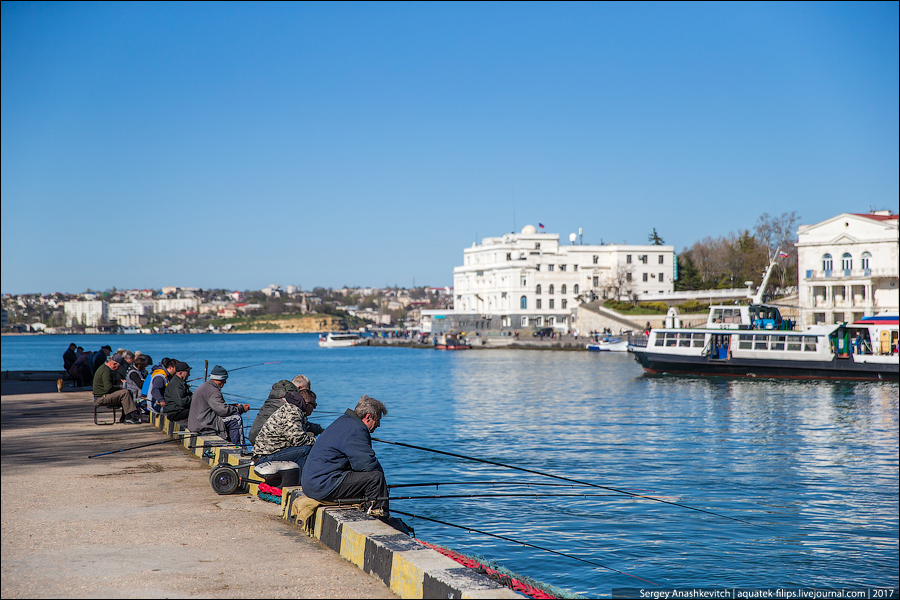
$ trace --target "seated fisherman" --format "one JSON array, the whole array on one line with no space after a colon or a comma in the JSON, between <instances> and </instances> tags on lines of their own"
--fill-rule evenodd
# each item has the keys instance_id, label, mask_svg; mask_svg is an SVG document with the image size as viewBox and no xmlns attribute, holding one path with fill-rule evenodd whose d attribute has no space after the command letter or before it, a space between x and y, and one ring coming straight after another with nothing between
<instances>
[{"instance_id":1,"label":"seated fisherman","mask_svg":"<svg viewBox=\"0 0 900 600\"><path fill-rule=\"evenodd\" d=\"M168 358L163 358L159 365L152 367L148 379L146 379L142 388L142 396L147 398L147 407L152 413L161 413L165 404L164 392L169 381L175 373L176 360Z\"/></svg>"},{"instance_id":2,"label":"seated fisherman","mask_svg":"<svg viewBox=\"0 0 900 600\"><path fill-rule=\"evenodd\" d=\"M164 396L165 405L163 411L166 417L172 421L182 421L188 418L192 397L192 393L187 381L190 375L191 368L187 363L180 361L176 361L174 368L174 374L165 389Z\"/></svg>"},{"instance_id":3,"label":"seated fisherman","mask_svg":"<svg viewBox=\"0 0 900 600\"><path fill-rule=\"evenodd\" d=\"M280 408L274 412L261 428L254 444L254 455L256 467L260 467L266 463L276 461L287 461L297 463L298 469L291 479L286 476L282 478L280 487L298 485L300 473L303 469L307 456L316 440L316 436L324 432L322 427L307 420L317 406L315 393L308 389L302 389L295 392L287 393Z\"/></svg>"},{"instance_id":4,"label":"seated fisherman","mask_svg":"<svg viewBox=\"0 0 900 600\"><path fill-rule=\"evenodd\" d=\"M188 422L188 429L192 432L205 435L215 434L232 443L239 445L243 443L241 414L249 410L249 404L225 404L221 389L226 383L229 374L223 367L216 365L213 369L208 380L199 386L194 394L190 407Z\"/></svg>"},{"instance_id":5,"label":"seated fisherman","mask_svg":"<svg viewBox=\"0 0 900 600\"><path fill-rule=\"evenodd\" d=\"M302 374L294 377L291 381L281 380L272 386L268 398L258 412L249 432L248 436L251 444L255 444L258 433L268 418L284 405L285 401L284 398L287 393L298 391L300 389L311 389L311 385L309 379Z\"/></svg>"},{"instance_id":6,"label":"seated fisherman","mask_svg":"<svg viewBox=\"0 0 900 600\"><path fill-rule=\"evenodd\" d=\"M318 436L307 458L301 477L301 484L305 495L316 500L329 500L363 498L370 514L387 517L389 508L387 497L388 490L383 470L371 445L371 434L380 424L381 418L387 413L387 409L382 402L363 394L354 411L349 409Z\"/></svg>"},{"instance_id":7,"label":"seated fisherman","mask_svg":"<svg viewBox=\"0 0 900 600\"><path fill-rule=\"evenodd\" d=\"M143 399L142 390L145 380L148 375L146 368L147 364L147 359L145 355L136 355L131 365L126 372L124 380L124 388L131 392L136 405L142 409L146 406L147 402Z\"/></svg>"},{"instance_id":8,"label":"seated fisherman","mask_svg":"<svg viewBox=\"0 0 900 600\"><path fill-rule=\"evenodd\" d=\"M122 407L123 412L120 422L131 424L140 424L141 420L131 392L124 389L115 382L114 374L121 364L117 361L124 360L120 355L113 355L104 363L100 365L94 374L93 383L93 392L95 405Z\"/></svg>"}]
</instances>

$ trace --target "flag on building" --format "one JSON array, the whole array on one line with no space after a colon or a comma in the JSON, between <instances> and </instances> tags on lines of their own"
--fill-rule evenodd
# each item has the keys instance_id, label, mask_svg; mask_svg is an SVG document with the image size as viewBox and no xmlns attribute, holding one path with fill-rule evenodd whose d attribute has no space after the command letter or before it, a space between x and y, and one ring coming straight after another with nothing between
<instances>
[{"instance_id":1,"label":"flag on building","mask_svg":"<svg viewBox=\"0 0 900 600\"><path fill-rule=\"evenodd\" d=\"M785 258L787 258L789 256L788 254L784 252L780 252L780 257Z\"/></svg>"},{"instance_id":2,"label":"flag on building","mask_svg":"<svg viewBox=\"0 0 900 600\"><path fill-rule=\"evenodd\" d=\"M543 224L539 222L539 227L540 229L544 229L544 225Z\"/></svg>"}]
</instances>

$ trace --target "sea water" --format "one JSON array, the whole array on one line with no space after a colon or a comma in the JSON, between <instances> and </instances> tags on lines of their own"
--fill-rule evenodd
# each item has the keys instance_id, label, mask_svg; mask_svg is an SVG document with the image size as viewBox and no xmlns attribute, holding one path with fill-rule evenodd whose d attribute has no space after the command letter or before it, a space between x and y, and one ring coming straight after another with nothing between
<instances>
[{"instance_id":1,"label":"sea water","mask_svg":"<svg viewBox=\"0 0 900 600\"><path fill-rule=\"evenodd\" d=\"M525 489L483 485L396 488L394 496L533 492L534 497L426 498L392 501L392 509L479 530L569 555L565 556L467 530L404 516L420 539L490 559L511 570L589 597L608 596L615 586L656 589L632 575L668 587L771 588L786 587L898 587L898 384L649 377L625 354L518 350L437 351L430 349L367 347L321 349L310 334L238 334L230 335L86 336L3 337L2 370L61 369L63 352L72 341L94 351L105 344L188 361L201 379L206 361L233 371L224 390L229 400L260 408L272 383L302 373L310 377L319 405L311 420L326 426L364 393L382 400L390 411L373 437L484 459L654 497L708 512L627 496L600 488L535 486ZM490 481L566 482L447 456L376 442L375 449L391 483ZM583 497L550 496L583 492Z\"/></svg>"}]
</instances>

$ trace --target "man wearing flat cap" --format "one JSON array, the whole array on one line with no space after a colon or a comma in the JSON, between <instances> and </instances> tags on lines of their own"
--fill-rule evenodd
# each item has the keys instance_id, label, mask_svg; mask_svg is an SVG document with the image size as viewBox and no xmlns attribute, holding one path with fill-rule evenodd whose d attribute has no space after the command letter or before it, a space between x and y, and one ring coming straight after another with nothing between
<instances>
[{"instance_id":1,"label":"man wearing flat cap","mask_svg":"<svg viewBox=\"0 0 900 600\"><path fill-rule=\"evenodd\" d=\"M95 405L115 407L122 406L123 412L120 422L131 424L141 424L139 413L131 392L122 388L117 382L115 373L124 359L119 355L112 355L103 363L98 366L93 378L93 392Z\"/></svg>"},{"instance_id":2,"label":"man wearing flat cap","mask_svg":"<svg viewBox=\"0 0 900 600\"><path fill-rule=\"evenodd\" d=\"M191 432L206 435L212 434L220 436L233 444L242 444L243 440L242 431L242 420L240 415L249 410L249 404L226 404L221 391L227 381L228 373L223 367L216 365L213 369L208 380L198 387L193 397L188 420L188 428Z\"/></svg>"},{"instance_id":3,"label":"man wearing flat cap","mask_svg":"<svg viewBox=\"0 0 900 600\"><path fill-rule=\"evenodd\" d=\"M166 417L172 421L182 421L188 418L192 399L192 393L187 381L190 375L191 367L186 363L178 360L175 365L175 372L165 389L164 396L165 405L163 411Z\"/></svg>"}]
</instances>

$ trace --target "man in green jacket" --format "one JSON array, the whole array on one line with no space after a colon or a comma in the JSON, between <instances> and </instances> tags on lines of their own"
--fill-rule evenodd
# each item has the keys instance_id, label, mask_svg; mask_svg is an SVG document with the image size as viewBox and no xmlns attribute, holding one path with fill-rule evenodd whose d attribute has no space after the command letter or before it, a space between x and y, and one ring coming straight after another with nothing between
<instances>
[{"instance_id":1,"label":"man in green jacket","mask_svg":"<svg viewBox=\"0 0 900 600\"><path fill-rule=\"evenodd\" d=\"M164 396L165 404L163 411L166 417L172 421L180 421L188 419L190 411L190 407L192 399L192 392L187 382L190 375L191 368L187 363L180 361L175 364L175 374L166 386Z\"/></svg>"},{"instance_id":2,"label":"man in green jacket","mask_svg":"<svg viewBox=\"0 0 900 600\"><path fill-rule=\"evenodd\" d=\"M114 374L124 360L120 355L111 355L96 371L93 378L93 393L95 405L122 407L123 413L120 422L131 424L141 424L141 418L131 392L122 388L116 381Z\"/></svg>"}]
</instances>

